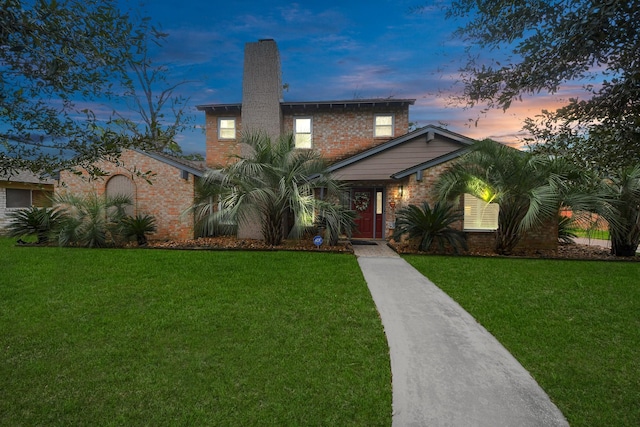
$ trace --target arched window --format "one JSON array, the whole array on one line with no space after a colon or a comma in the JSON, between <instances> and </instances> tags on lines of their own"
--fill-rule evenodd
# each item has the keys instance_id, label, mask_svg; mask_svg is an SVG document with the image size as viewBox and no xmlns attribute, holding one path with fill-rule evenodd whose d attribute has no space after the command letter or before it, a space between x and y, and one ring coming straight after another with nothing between
<instances>
[{"instance_id":1,"label":"arched window","mask_svg":"<svg viewBox=\"0 0 640 427\"><path fill-rule=\"evenodd\" d=\"M134 215L134 207L136 203L136 190L134 182L129 178L123 175L115 175L109 179L106 185L106 195L111 196L122 195L127 196L131 199L132 205L127 206L125 210L127 215Z\"/></svg>"}]
</instances>

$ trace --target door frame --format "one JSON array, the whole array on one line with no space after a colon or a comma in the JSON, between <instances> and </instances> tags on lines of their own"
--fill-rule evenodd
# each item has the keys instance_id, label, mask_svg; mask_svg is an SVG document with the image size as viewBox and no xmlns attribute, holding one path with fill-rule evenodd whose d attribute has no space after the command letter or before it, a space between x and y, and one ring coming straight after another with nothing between
<instances>
[{"instance_id":1,"label":"door frame","mask_svg":"<svg viewBox=\"0 0 640 427\"><path fill-rule=\"evenodd\" d=\"M372 186L352 187L349 190L350 209L353 205L354 192L359 191L371 191L373 195L372 223L373 221L372 237L363 237L361 238L383 239L384 235L386 222L385 219L387 213L385 208L386 204L386 191L385 186L381 185L370 185ZM378 195L380 192L380 200L378 200Z\"/></svg>"}]
</instances>

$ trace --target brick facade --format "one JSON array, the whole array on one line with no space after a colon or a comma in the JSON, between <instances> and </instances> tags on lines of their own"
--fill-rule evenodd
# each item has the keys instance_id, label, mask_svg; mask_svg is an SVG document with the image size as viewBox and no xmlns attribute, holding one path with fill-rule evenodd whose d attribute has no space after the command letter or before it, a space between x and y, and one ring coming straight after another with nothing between
<instances>
[{"instance_id":1,"label":"brick facade","mask_svg":"<svg viewBox=\"0 0 640 427\"><path fill-rule=\"evenodd\" d=\"M103 161L98 165L109 175L102 178L91 179L85 174L78 176L66 171L61 172L60 183L54 190L58 193L69 192L77 194L82 193L95 193L102 196L105 192L109 179L117 175L124 175L133 181L135 190L134 213L149 214L155 217L158 231L148 237L153 240L180 240L193 238L193 215L184 215L183 212L192 205L194 198L194 186L196 177L188 173L185 180L180 169L140 152L132 150L125 150L119 160L118 164ZM152 171L155 175L150 178L151 183L133 173L134 169L142 172Z\"/></svg>"},{"instance_id":2,"label":"brick facade","mask_svg":"<svg viewBox=\"0 0 640 427\"><path fill-rule=\"evenodd\" d=\"M293 113L285 113L284 118L284 133L293 133L293 123L295 117L311 117L313 126L312 143L314 149L320 152L322 156L330 162L341 160L389 141L393 137L379 138L374 138L374 118L376 114L392 114L394 118L394 133L393 138L406 134L409 128L408 115L408 105L400 107L383 105L369 106L365 105L355 108L348 106L343 108L332 106L328 106L324 108L309 108L305 111L300 111Z\"/></svg>"},{"instance_id":3,"label":"brick facade","mask_svg":"<svg viewBox=\"0 0 640 427\"><path fill-rule=\"evenodd\" d=\"M216 111L214 112L206 111L205 116L205 123L206 129L205 133L206 143L206 163L209 168L221 168L233 161L233 156L240 154L237 144L242 131L242 122L238 107L234 112ZM233 118L236 122L236 139L218 139L218 127L220 118Z\"/></svg>"},{"instance_id":4,"label":"brick facade","mask_svg":"<svg viewBox=\"0 0 640 427\"><path fill-rule=\"evenodd\" d=\"M425 200L432 206L438 199L435 189L435 185L441 173L449 167L453 161L449 161L423 171L422 178L419 182L414 173L394 187L402 186L403 197L396 197L396 211L404 206L412 204L420 206ZM557 219L553 218L548 220L540 226L526 232L522 239L515 248L514 253L531 253L532 251L555 252L558 246L558 224ZM494 251L495 231L467 231L466 234L469 251ZM461 220L457 225L457 229L463 229L463 224ZM392 188L388 190L390 195L399 190Z\"/></svg>"}]
</instances>

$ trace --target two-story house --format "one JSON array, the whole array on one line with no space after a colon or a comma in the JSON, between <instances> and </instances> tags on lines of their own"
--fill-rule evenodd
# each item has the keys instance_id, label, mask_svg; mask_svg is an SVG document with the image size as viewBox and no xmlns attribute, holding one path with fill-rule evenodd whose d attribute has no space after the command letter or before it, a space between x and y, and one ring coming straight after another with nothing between
<instances>
[{"instance_id":1,"label":"two-story house","mask_svg":"<svg viewBox=\"0 0 640 427\"><path fill-rule=\"evenodd\" d=\"M197 106L206 116L206 165L213 168L225 166L236 152L241 132L256 130L266 132L273 137L283 134L293 133L298 149L313 149L319 151L331 164L330 169L337 178L349 183L352 208L358 212L358 238L386 238L393 232L396 210L409 203L420 203L425 200L433 201L431 191L433 182L446 163L461 155L473 140L441 128L429 126L409 133L409 107L414 104L415 99L366 99L292 102L284 101L279 54L276 42L271 39L246 44L245 51L242 102L233 104L210 104ZM470 221L472 214L476 213L475 223L467 222L468 228L492 230L496 228L497 216L495 211L479 210L481 201L469 199L466 211Z\"/></svg>"}]
</instances>

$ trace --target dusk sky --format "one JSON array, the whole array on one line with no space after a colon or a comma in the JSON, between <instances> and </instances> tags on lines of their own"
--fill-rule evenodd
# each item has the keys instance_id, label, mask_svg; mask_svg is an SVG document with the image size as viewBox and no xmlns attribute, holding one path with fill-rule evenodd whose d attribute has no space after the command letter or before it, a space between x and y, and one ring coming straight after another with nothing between
<instances>
[{"instance_id":1,"label":"dusk sky","mask_svg":"<svg viewBox=\"0 0 640 427\"><path fill-rule=\"evenodd\" d=\"M461 22L446 20L440 7L431 7L420 13L413 12L415 7L426 4L420 0L310 1L295 3L280 1L216 1L192 0L182 4L166 0L153 0L142 6L142 10L169 35L164 47L155 59L170 66L170 76L173 81L188 80L177 92L190 98L189 107L195 116L197 126L204 127L204 113L196 111L195 106L200 104L241 102L244 43L270 38L277 42L282 62L283 82L289 85L284 94L285 101L345 100L371 98L416 98L416 104L410 108L410 120L420 126L435 124L473 138L489 137L505 143L516 143L523 119L538 114L542 108L552 108L558 105L557 98L567 99L569 92L517 102L506 112L494 111L474 124L481 109L468 110L451 104L449 97L456 89L457 71L466 58L463 44L453 38L452 32ZM182 133L179 141L186 153L197 152L204 153L205 136L201 131ZM482 53L488 57L503 55L503 51Z\"/></svg>"}]
</instances>

